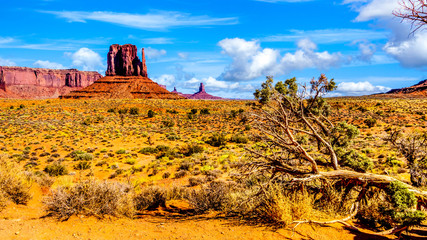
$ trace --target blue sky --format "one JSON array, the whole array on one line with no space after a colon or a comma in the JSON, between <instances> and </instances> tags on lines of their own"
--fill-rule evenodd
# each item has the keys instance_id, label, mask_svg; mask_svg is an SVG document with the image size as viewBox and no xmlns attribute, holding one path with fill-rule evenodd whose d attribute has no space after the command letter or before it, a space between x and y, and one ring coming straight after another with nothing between
<instances>
[{"instance_id":1,"label":"blue sky","mask_svg":"<svg viewBox=\"0 0 427 240\"><path fill-rule=\"evenodd\" d=\"M22 0L3 2L0 11L0 19L3 24L0 33L0 65L54 68L73 68L98 71L104 74L106 69L106 57L110 45L130 43L146 49L149 77L172 90L175 85L180 92L191 93L196 91L200 82L204 82L209 93L223 97L242 98L253 98L252 94L268 74L279 80L296 77L302 84L324 73L340 85L335 95L364 95L412 85L427 78L427 29L411 34L410 23L402 23L392 15L392 11L399 7L398 0L216 0L209 1L193 0L122 1L62 0Z\"/></svg>"}]
</instances>

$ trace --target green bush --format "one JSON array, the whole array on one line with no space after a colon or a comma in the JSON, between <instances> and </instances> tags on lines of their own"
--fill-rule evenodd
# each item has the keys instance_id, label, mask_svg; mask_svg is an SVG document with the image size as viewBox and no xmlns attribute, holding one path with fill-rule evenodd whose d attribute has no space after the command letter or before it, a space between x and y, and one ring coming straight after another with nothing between
<instances>
[{"instance_id":1,"label":"green bush","mask_svg":"<svg viewBox=\"0 0 427 240\"><path fill-rule=\"evenodd\" d=\"M89 153L80 150L76 150L67 155L67 156L71 157L75 161L83 160L85 161L89 161L93 160L93 155Z\"/></svg>"},{"instance_id":2,"label":"green bush","mask_svg":"<svg viewBox=\"0 0 427 240\"><path fill-rule=\"evenodd\" d=\"M155 116L155 112L150 109L149 111L148 109L147 116L149 118L153 118Z\"/></svg>"},{"instance_id":3,"label":"green bush","mask_svg":"<svg viewBox=\"0 0 427 240\"><path fill-rule=\"evenodd\" d=\"M91 167L91 163L87 161L81 161L75 165L74 168L74 169L79 170L83 170L90 169Z\"/></svg>"},{"instance_id":4,"label":"green bush","mask_svg":"<svg viewBox=\"0 0 427 240\"><path fill-rule=\"evenodd\" d=\"M241 134L235 134L231 137L230 141L236 143L240 143L244 144L248 143L248 139L245 135Z\"/></svg>"},{"instance_id":5,"label":"green bush","mask_svg":"<svg viewBox=\"0 0 427 240\"><path fill-rule=\"evenodd\" d=\"M56 162L54 164L48 165L44 168L44 172L45 172L51 176L58 176L67 175L68 173L68 171L65 166L60 164L61 163Z\"/></svg>"},{"instance_id":6,"label":"green bush","mask_svg":"<svg viewBox=\"0 0 427 240\"><path fill-rule=\"evenodd\" d=\"M340 160L344 166L347 166L358 172L365 172L373 168L373 161L364 155L354 150L350 150L342 155Z\"/></svg>"},{"instance_id":7,"label":"green bush","mask_svg":"<svg viewBox=\"0 0 427 240\"><path fill-rule=\"evenodd\" d=\"M210 145L216 147L218 147L226 145L226 140L227 142L226 135L223 133L214 133L205 141Z\"/></svg>"},{"instance_id":8,"label":"green bush","mask_svg":"<svg viewBox=\"0 0 427 240\"><path fill-rule=\"evenodd\" d=\"M364 122L369 128L371 128L375 126L377 122L377 120L372 118L367 118L369 119L365 119Z\"/></svg>"},{"instance_id":9,"label":"green bush","mask_svg":"<svg viewBox=\"0 0 427 240\"><path fill-rule=\"evenodd\" d=\"M192 143L183 146L179 149L180 153L186 156L190 156L197 153L202 153L204 150L203 146L200 145L196 143Z\"/></svg>"},{"instance_id":10,"label":"green bush","mask_svg":"<svg viewBox=\"0 0 427 240\"><path fill-rule=\"evenodd\" d=\"M133 107L129 109L129 114L134 115L138 115L139 113L139 109L135 107Z\"/></svg>"},{"instance_id":11,"label":"green bush","mask_svg":"<svg viewBox=\"0 0 427 240\"><path fill-rule=\"evenodd\" d=\"M204 108L200 110L200 114L205 115L209 115L210 113L209 109L205 108Z\"/></svg>"}]
</instances>

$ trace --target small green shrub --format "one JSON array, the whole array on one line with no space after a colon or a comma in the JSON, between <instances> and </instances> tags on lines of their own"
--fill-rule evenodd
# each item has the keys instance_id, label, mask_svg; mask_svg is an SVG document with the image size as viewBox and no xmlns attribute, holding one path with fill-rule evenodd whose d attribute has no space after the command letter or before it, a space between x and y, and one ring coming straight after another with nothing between
<instances>
[{"instance_id":1,"label":"small green shrub","mask_svg":"<svg viewBox=\"0 0 427 240\"><path fill-rule=\"evenodd\" d=\"M50 175L51 176L58 176L67 175L68 173L68 171L65 166L57 162L54 163L46 166L43 171Z\"/></svg>"},{"instance_id":2,"label":"small green shrub","mask_svg":"<svg viewBox=\"0 0 427 240\"><path fill-rule=\"evenodd\" d=\"M139 113L139 109L135 107L133 107L129 109L129 114L134 115L138 115Z\"/></svg>"},{"instance_id":3,"label":"small green shrub","mask_svg":"<svg viewBox=\"0 0 427 240\"><path fill-rule=\"evenodd\" d=\"M147 116L149 118L153 118L155 116L155 112L150 109L149 111L148 109Z\"/></svg>"},{"instance_id":4,"label":"small green shrub","mask_svg":"<svg viewBox=\"0 0 427 240\"><path fill-rule=\"evenodd\" d=\"M216 147L218 147L226 145L226 140L227 142L226 135L223 133L214 133L205 141L210 145Z\"/></svg>"},{"instance_id":5,"label":"small green shrub","mask_svg":"<svg viewBox=\"0 0 427 240\"><path fill-rule=\"evenodd\" d=\"M351 168L356 171L361 172L365 172L373 168L373 161L364 155L354 150L351 150L343 154L341 157L341 160L342 164Z\"/></svg>"},{"instance_id":6,"label":"small green shrub","mask_svg":"<svg viewBox=\"0 0 427 240\"><path fill-rule=\"evenodd\" d=\"M248 143L248 139L245 135L241 134L235 134L231 137L230 141L236 143L240 143L244 144Z\"/></svg>"},{"instance_id":7,"label":"small green shrub","mask_svg":"<svg viewBox=\"0 0 427 240\"><path fill-rule=\"evenodd\" d=\"M77 163L74 167L74 169L79 170L83 170L90 169L91 167L91 163L87 161L81 161Z\"/></svg>"}]
</instances>

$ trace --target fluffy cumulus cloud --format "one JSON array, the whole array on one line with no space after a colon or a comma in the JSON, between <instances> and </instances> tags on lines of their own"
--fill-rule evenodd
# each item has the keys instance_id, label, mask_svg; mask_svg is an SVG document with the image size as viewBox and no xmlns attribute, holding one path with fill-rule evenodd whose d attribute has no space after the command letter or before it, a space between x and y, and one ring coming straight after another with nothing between
<instances>
[{"instance_id":1,"label":"fluffy cumulus cloud","mask_svg":"<svg viewBox=\"0 0 427 240\"><path fill-rule=\"evenodd\" d=\"M365 41L363 41L358 44L359 52L358 59L362 61L370 62L376 50L376 45Z\"/></svg>"},{"instance_id":2,"label":"fluffy cumulus cloud","mask_svg":"<svg viewBox=\"0 0 427 240\"><path fill-rule=\"evenodd\" d=\"M10 60L6 59L0 58L0 66L16 66L16 63Z\"/></svg>"},{"instance_id":3,"label":"fluffy cumulus cloud","mask_svg":"<svg viewBox=\"0 0 427 240\"><path fill-rule=\"evenodd\" d=\"M348 96L355 95L353 96L363 95L367 95L377 93L383 93L388 91L392 89L387 87L381 86L375 86L370 83L371 82L365 81L363 82L343 82L337 85L337 94L340 95Z\"/></svg>"},{"instance_id":4,"label":"fluffy cumulus cloud","mask_svg":"<svg viewBox=\"0 0 427 240\"><path fill-rule=\"evenodd\" d=\"M176 80L174 75L166 74L164 74L159 77L154 77L153 80L158 83L163 85L170 86L174 84Z\"/></svg>"},{"instance_id":5,"label":"fluffy cumulus cloud","mask_svg":"<svg viewBox=\"0 0 427 240\"><path fill-rule=\"evenodd\" d=\"M65 67L61 64L53 62L47 61L39 60L33 63L34 66L42 68L55 69L65 69Z\"/></svg>"},{"instance_id":6,"label":"fluffy cumulus cloud","mask_svg":"<svg viewBox=\"0 0 427 240\"><path fill-rule=\"evenodd\" d=\"M70 54L67 54L71 57L72 61L72 65L76 67L80 67L85 71L102 71L105 67L102 60L101 56L97 53L87 48L82 48L80 49L74 53Z\"/></svg>"},{"instance_id":7,"label":"fluffy cumulus cloud","mask_svg":"<svg viewBox=\"0 0 427 240\"><path fill-rule=\"evenodd\" d=\"M390 41L385 45L383 49L389 54L399 61L403 66L408 67L412 67L423 68L427 69L427 31L423 31L425 32L420 32L408 39L403 41Z\"/></svg>"},{"instance_id":8,"label":"fluffy cumulus cloud","mask_svg":"<svg viewBox=\"0 0 427 240\"><path fill-rule=\"evenodd\" d=\"M166 50L162 49L158 50L160 49L156 49L149 47L145 49L145 53L147 57L148 58L152 59L156 59L167 54Z\"/></svg>"},{"instance_id":9,"label":"fluffy cumulus cloud","mask_svg":"<svg viewBox=\"0 0 427 240\"><path fill-rule=\"evenodd\" d=\"M359 13L355 20L358 21L369 21L374 20L378 22L378 26L391 30L388 40L383 49L388 55L400 62L403 67L416 68L427 69L427 40L427 32L422 30L417 31L411 34L411 26L409 22L401 22L399 18L393 16L393 13L400 10L399 0L377 0L355 1L350 1L348 0L343 3L351 4L355 10ZM368 53L366 56L369 56L369 51L371 51L363 45L360 52Z\"/></svg>"},{"instance_id":10,"label":"fluffy cumulus cloud","mask_svg":"<svg viewBox=\"0 0 427 240\"><path fill-rule=\"evenodd\" d=\"M326 69L335 66L339 66L343 60L341 53L317 52L317 45L308 39L303 39L299 41L297 50L293 53L287 53L282 57L279 50L268 48L262 49L258 41L248 41L238 38L232 39L224 39L217 44L222 48L222 53L232 57L232 63L226 68L224 73L219 77L225 80L237 81L246 80L250 80L261 76L281 74L287 73L295 70L307 68L313 68Z\"/></svg>"}]
</instances>

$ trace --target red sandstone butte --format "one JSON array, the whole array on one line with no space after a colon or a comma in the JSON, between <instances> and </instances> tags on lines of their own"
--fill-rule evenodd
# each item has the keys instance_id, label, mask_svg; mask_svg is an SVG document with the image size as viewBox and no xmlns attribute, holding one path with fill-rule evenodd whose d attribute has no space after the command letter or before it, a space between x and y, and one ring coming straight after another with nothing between
<instances>
[{"instance_id":1,"label":"red sandstone butte","mask_svg":"<svg viewBox=\"0 0 427 240\"><path fill-rule=\"evenodd\" d=\"M142 61L140 61L137 55L137 46L129 44L122 45L116 44L110 45L110 48L107 57L107 61L108 67L106 72L106 76L138 76L147 77L147 68L145 62L145 56L144 49L142 49Z\"/></svg>"},{"instance_id":2,"label":"red sandstone butte","mask_svg":"<svg viewBox=\"0 0 427 240\"><path fill-rule=\"evenodd\" d=\"M60 95L69 93L70 91L79 89L88 86L103 76L97 72L79 71L75 69L69 69L59 70L35 68L19 67L12 67L0 66L0 97L9 98L29 98L33 99L50 98L55 98Z\"/></svg>"},{"instance_id":3,"label":"red sandstone butte","mask_svg":"<svg viewBox=\"0 0 427 240\"><path fill-rule=\"evenodd\" d=\"M154 99L184 99L177 94L169 92L166 88L167 87L156 83L147 77L147 68L145 62L144 48L142 51L142 62L138 59L136 46L128 44L122 46L115 44L110 46L109 52L107 56L108 64L106 76L96 81L89 86L79 90L73 91L67 94L59 96L62 98L72 98L76 99L83 98L101 98L105 99L112 98L131 98Z\"/></svg>"}]
</instances>

